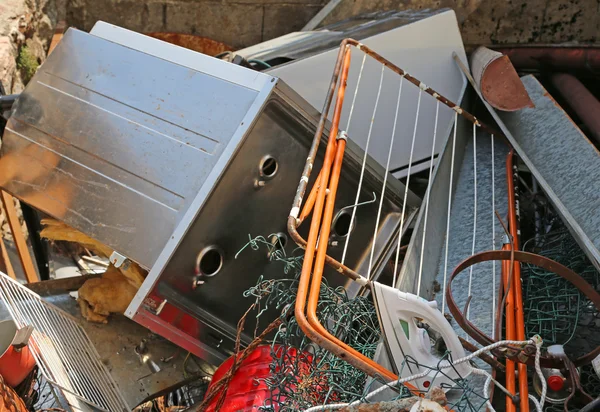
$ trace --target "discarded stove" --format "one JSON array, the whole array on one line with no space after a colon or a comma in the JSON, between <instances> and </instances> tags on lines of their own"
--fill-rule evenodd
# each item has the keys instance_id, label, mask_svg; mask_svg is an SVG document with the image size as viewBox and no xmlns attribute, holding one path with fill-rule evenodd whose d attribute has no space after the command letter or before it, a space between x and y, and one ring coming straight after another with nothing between
<instances>
[{"instance_id":1,"label":"discarded stove","mask_svg":"<svg viewBox=\"0 0 600 412\"><path fill-rule=\"evenodd\" d=\"M199 356L218 364L232 351L236 336L236 324L250 304L239 297L262 276L278 277L268 264L271 256L264 254L236 254L249 236L268 235L270 241L292 254L296 247L286 234L286 219L320 114L278 78L227 63L107 24L99 22L89 34L71 28L17 101L7 125L0 154L0 186L22 200L115 249L111 260L119 267L131 259L150 271L125 315ZM407 216L414 211L420 200L395 179L384 179L384 169L369 158L362 168L363 152L350 141L335 207L337 215L328 241L331 255L340 259L349 232L356 240L347 249L346 265L360 272L368 264L372 277L382 272L393 251L388 247L398 235L403 202ZM386 181L385 198L354 207L358 177L363 178L360 199L372 199ZM373 232L379 207L381 211L375 255L371 256ZM343 285L341 276L332 276L332 284ZM242 344L248 343L251 337L242 333ZM250 319L245 331L255 330ZM320 168L321 152L314 161Z\"/></svg>"}]
</instances>

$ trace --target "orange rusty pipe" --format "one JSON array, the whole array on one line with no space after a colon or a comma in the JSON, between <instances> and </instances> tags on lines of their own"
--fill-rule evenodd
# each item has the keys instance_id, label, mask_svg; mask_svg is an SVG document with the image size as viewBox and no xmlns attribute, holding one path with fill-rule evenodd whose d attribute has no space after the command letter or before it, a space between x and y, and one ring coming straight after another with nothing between
<instances>
[{"instance_id":1,"label":"orange rusty pipe","mask_svg":"<svg viewBox=\"0 0 600 412\"><path fill-rule=\"evenodd\" d=\"M313 187L311 191L299 216L298 221L299 219L298 226L309 216L313 209L316 200L317 194L320 188L321 184L322 169L321 169Z\"/></svg>"},{"instance_id":2,"label":"orange rusty pipe","mask_svg":"<svg viewBox=\"0 0 600 412\"><path fill-rule=\"evenodd\" d=\"M514 309L514 297L513 293L514 289L510 283L510 261L502 261L502 275L506 297L505 307L506 331L506 340L515 340ZM516 391L515 374L515 362L511 360L506 359L505 386L509 393L515 395ZM506 396L506 412L516 412L516 407L512 399L508 396ZM501 250L511 250L510 244L504 244Z\"/></svg>"},{"instance_id":3,"label":"orange rusty pipe","mask_svg":"<svg viewBox=\"0 0 600 412\"><path fill-rule=\"evenodd\" d=\"M323 214L326 194L328 197L328 201L335 202L335 194L329 193L325 190L318 190L316 195L315 203L303 265L299 283L295 309L295 314L299 325L305 334L316 343L372 376L377 376L387 381L397 380L397 376L347 345L339 343L329 339L330 336L318 321L313 322L305 317L306 300L318 239L321 239L318 251L324 247L326 254L327 239L320 234L321 218ZM332 183L332 187L337 188L345 143L334 145L336 141L348 74L351 54L349 47L345 52L341 80L334 112L332 127L320 176L321 187L327 187L333 161L335 156L337 176ZM321 274L317 279L313 278L311 291L316 283L319 290L324 263L324 257L317 252L321 259L320 270L319 265L315 265L315 271ZM328 224L325 225L324 230L329 232L331 223L331 215ZM316 330L314 325L318 325Z\"/></svg>"},{"instance_id":4,"label":"orange rusty pipe","mask_svg":"<svg viewBox=\"0 0 600 412\"><path fill-rule=\"evenodd\" d=\"M298 324L304 333L314 342L372 376L379 376L388 381L396 379L396 375L382 374L380 365L376 368L366 363L363 355L358 356L342 347L335 345L316 331L309 322L305 315L306 301L313 265L325 199L326 191L321 189L317 194L304 259L298 286L297 296L295 306L295 314ZM342 76L334 115L332 131L330 134L322 168L321 179L322 186L325 187L329 179L330 171L334 156L334 143L337 137L337 127L341 113L341 105L346 84L347 75L349 70L350 56L350 49L344 49L344 64L342 68Z\"/></svg>"},{"instance_id":5,"label":"orange rusty pipe","mask_svg":"<svg viewBox=\"0 0 600 412\"><path fill-rule=\"evenodd\" d=\"M518 228L514 181L513 174L513 167L514 149L512 149L507 156L506 164L506 168L508 188L508 213L509 231L511 235L514 250L519 250ZM512 285L514 297L514 318L516 322L516 340L525 340L525 332L523 302L520 265L518 261L514 261ZM519 385L521 412L529 412L528 386L527 375L527 366L523 363L518 363L519 379Z\"/></svg>"},{"instance_id":6,"label":"orange rusty pipe","mask_svg":"<svg viewBox=\"0 0 600 412\"><path fill-rule=\"evenodd\" d=\"M338 339L329 332L320 322L317 315L317 310L326 255L328 242L335 205L335 197L338 186L346 143L345 139L340 139L338 143L329 185L325 207L319 239L321 239L317 248L317 254L315 262L308 301L307 314L308 321L313 328L325 339L329 340L333 344L342 348L379 371L382 376L388 380L394 380L398 379L397 375L378 364L374 361ZM410 384L406 384L407 387L416 393L417 389Z\"/></svg>"},{"instance_id":7,"label":"orange rusty pipe","mask_svg":"<svg viewBox=\"0 0 600 412\"><path fill-rule=\"evenodd\" d=\"M328 157L320 174L320 189L316 194L313 220L311 224L311 234L314 227L313 222L322 216L320 231L318 241L316 260L314 265L308 300L307 316L309 324L319 337L320 346L325 341L340 351L345 352L350 356L376 370L378 375L390 382L399 378L393 373L330 334L320 322L316 313L319 298L328 242L335 205L336 195L340 177L346 143L345 139L340 139L335 146L335 156L332 171L329 170ZM342 109L344 100L350 61L350 48L344 56L343 70L332 122L332 132L328 149L332 146L331 137L337 138ZM314 249L307 249L305 256L309 254L314 258ZM328 186L327 182L330 174L331 174ZM417 389L409 385L409 389ZM329 190L322 190L326 186Z\"/></svg>"},{"instance_id":8,"label":"orange rusty pipe","mask_svg":"<svg viewBox=\"0 0 600 412\"><path fill-rule=\"evenodd\" d=\"M343 348L365 362L380 370L381 374L390 380L396 380L397 376L343 342L331 335L327 330L320 322L316 313L318 304L328 242L335 205L335 196L337 191L346 143L342 138L337 145L336 155L331 175L322 223L316 257L308 300L307 315L308 321L313 328L321 335L332 343Z\"/></svg>"}]
</instances>

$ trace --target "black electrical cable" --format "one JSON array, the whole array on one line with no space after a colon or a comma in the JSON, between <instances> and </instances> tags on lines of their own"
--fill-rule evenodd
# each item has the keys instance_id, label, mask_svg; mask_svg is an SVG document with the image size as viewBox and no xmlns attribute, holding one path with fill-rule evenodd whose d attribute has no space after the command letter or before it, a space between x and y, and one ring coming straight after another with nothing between
<instances>
[{"instance_id":1,"label":"black electrical cable","mask_svg":"<svg viewBox=\"0 0 600 412\"><path fill-rule=\"evenodd\" d=\"M599 411L600 409L600 397L589 403L581 409L580 408L580 412L586 412Z\"/></svg>"}]
</instances>

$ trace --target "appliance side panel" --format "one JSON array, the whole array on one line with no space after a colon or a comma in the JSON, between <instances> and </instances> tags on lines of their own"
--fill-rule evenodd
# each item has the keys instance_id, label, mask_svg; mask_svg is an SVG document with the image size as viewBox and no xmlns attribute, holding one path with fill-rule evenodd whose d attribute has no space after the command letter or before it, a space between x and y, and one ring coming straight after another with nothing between
<instances>
[{"instance_id":1,"label":"appliance side panel","mask_svg":"<svg viewBox=\"0 0 600 412\"><path fill-rule=\"evenodd\" d=\"M0 186L26 202L104 243L148 268L152 267L182 217L213 170L233 136L241 129L245 130L244 119L259 95L257 91L70 28L50 57L39 70L18 100L6 129L0 156Z\"/></svg>"},{"instance_id":2,"label":"appliance side panel","mask_svg":"<svg viewBox=\"0 0 600 412\"><path fill-rule=\"evenodd\" d=\"M467 61L454 11L449 11L364 39L363 43L452 101L458 102L466 86L466 80L454 63L452 53L456 52L463 62ZM318 110L322 109L325 96L324 90L328 89L338 52L337 49L286 64L268 71L272 75L280 77ZM365 148L381 75L382 65L367 56L362 74L356 105L351 125L347 125L351 105L347 103L342 113L341 128L347 129L349 138L361 147ZM381 164L386 165L400 81L400 76L386 69L383 74L383 84L372 132L373 138L370 142L369 154ZM404 81L397 124L403 126L398 129L390 171L398 178L408 175L408 166L412 139L419 89ZM426 169L430 163L433 134L433 120L435 116L436 100L422 96L417 128L411 173ZM354 95L364 54L353 47L352 52L352 65L348 76L347 98ZM438 131L447 131L453 120L452 112L440 112ZM435 156L443 149L443 137L438 134Z\"/></svg>"},{"instance_id":3,"label":"appliance side panel","mask_svg":"<svg viewBox=\"0 0 600 412\"><path fill-rule=\"evenodd\" d=\"M143 311L159 307L165 301L197 319L201 327L194 331L196 342L214 343L224 350L234 343L237 322L252 302L252 298L244 299L243 292L255 285L261 275L265 279L289 278L291 286L295 275L293 269L286 274L286 264L270 257L266 246L255 251L248 247L238 254L251 237L261 236L270 240L269 235L278 233L286 239L284 249L287 256L297 256L302 253L288 236L286 228L287 219L316 125L313 119L307 119L289 106L281 95L275 95L264 108L248 136L240 145L221 177L170 256L165 255L166 261L163 272L155 267L147 280L153 287L146 294L147 298L129 307L127 315L136 318ZM350 267L358 267L369 256L377 212L378 202L359 207L346 262ZM360 170L350 158L344 164L336 205L336 211L353 204ZM195 266L200 251L214 246L221 252L222 262L216 272L210 276L197 277ZM380 225L380 231L385 231L390 226L397 227L401 206L399 193L388 193L385 198L381 221L390 223ZM372 199L372 192L381 190L382 177L368 174L362 190L361 200ZM340 258L346 238L335 226L329 241L331 256ZM327 278L330 286L341 286L348 280L329 268ZM270 176L261 173L261 164L268 156L276 161ZM255 321L253 316L246 321L245 329L251 335ZM324 145L315 165L315 170L320 169ZM275 317L280 312L272 307L266 316ZM306 237L307 223L301 227L301 233ZM243 334L243 341L247 343L250 336ZM375 256L374 261L380 262L379 256Z\"/></svg>"}]
</instances>

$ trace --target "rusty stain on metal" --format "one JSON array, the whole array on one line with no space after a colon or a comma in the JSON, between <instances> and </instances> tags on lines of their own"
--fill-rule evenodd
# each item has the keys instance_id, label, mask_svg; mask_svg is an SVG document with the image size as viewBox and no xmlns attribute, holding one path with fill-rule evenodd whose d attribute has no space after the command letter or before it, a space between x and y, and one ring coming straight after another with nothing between
<instances>
[{"instance_id":1,"label":"rusty stain on metal","mask_svg":"<svg viewBox=\"0 0 600 412\"><path fill-rule=\"evenodd\" d=\"M528 107L532 108L534 105L515 69L507 56L484 47L480 47L471 54L471 67L474 79L479 86L486 101L495 108L504 111L515 111Z\"/></svg>"},{"instance_id":2,"label":"rusty stain on metal","mask_svg":"<svg viewBox=\"0 0 600 412\"><path fill-rule=\"evenodd\" d=\"M148 36L173 44L201 53L211 56L215 56L226 51L230 51L234 49L224 43L205 37L187 34L164 32L152 32L147 34Z\"/></svg>"}]
</instances>

